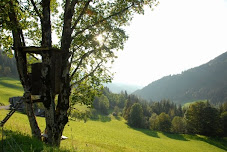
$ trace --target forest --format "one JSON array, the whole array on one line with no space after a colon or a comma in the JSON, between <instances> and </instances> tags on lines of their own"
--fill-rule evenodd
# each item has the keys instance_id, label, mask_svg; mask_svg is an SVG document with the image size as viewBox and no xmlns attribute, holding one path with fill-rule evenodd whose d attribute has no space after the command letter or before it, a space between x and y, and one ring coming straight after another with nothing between
<instances>
[{"instance_id":1,"label":"forest","mask_svg":"<svg viewBox=\"0 0 227 152\"><path fill-rule=\"evenodd\" d=\"M74 111L71 116L76 117L82 119L87 119L89 116L92 119L98 119L98 114L105 115L111 114L116 117L122 116L127 122L129 126L137 128L143 128L152 130L173 133L194 134L207 135L205 136L217 137L215 136L223 137L227 136L227 102L217 105L211 104L208 100L194 102L188 105L183 106L170 101L165 99L157 102L148 102L145 100L141 99L134 95L128 95L127 92L122 92L118 94L111 93L108 88L103 88L103 94L95 98L90 112L81 113Z\"/></svg>"},{"instance_id":2,"label":"forest","mask_svg":"<svg viewBox=\"0 0 227 152\"><path fill-rule=\"evenodd\" d=\"M14 57L12 58L8 57L6 54L5 55L1 49L0 52L0 77L9 77L18 78L18 74L16 64L15 58Z\"/></svg>"}]
</instances>

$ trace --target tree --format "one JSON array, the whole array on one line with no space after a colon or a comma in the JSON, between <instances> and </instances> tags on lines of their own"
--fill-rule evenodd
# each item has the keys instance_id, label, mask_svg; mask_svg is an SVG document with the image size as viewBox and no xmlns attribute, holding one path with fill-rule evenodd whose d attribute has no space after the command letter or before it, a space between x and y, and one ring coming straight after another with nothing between
<instances>
[{"instance_id":1,"label":"tree","mask_svg":"<svg viewBox=\"0 0 227 152\"><path fill-rule=\"evenodd\" d=\"M152 113L152 114L149 120L150 124L150 129L153 130L158 130L158 115L156 113Z\"/></svg>"},{"instance_id":2,"label":"tree","mask_svg":"<svg viewBox=\"0 0 227 152\"><path fill-rule=\"evenodd\" d=\"M172 126L171 130L172 128L172 132L177 133L185 133L186 127L186 123L184 119L184 118L177 116L175 116L172 121Z\"/></svg>"},{"instance_id":3,"label":"tree","mask_svg":"<svg viewBox=\"0 0 227 152\"><path fill-rule=\"evenodd\" d=\"M163 112L158 116L158 123L157 121L158 130L166 132L170 132L171 124L171 120L168 114L167 114Z\"/></svg>"},{"instance_id":4,"label":"tree","mask_svg":"<svg viewBox=\"0 0 227 152\"><path fill-rule=\"evenodd\" d=\"M45 107L46 130L48 137L47 141L49 144L59 146L62 133L64 128L68 121L68 111L71 105L69 96L70 97L73 87L80 90L80 83L86 83L87 88L91 88L98 89L102 82L108 82L112 79L105 64L109 61L113 61L115 57L114 50L122 49L123 45L127 38L125 32L121 27L127 25L135 13L141 14L144 10L143 6L147 5L151 7L157 3L156 0L145 0L108 1L86 0L82 1L76 0L65 0L60 3L55 0L2 0L0 4L0 16L1 36L0 43L3 50L15 55L19 76L25 93L25 97L28 116L33 136L41 139L41 132L36 121L32 108L31 95L32 82L28 75L27 56L38 59L32 52L39 52L42 58L41 75L41 82L42 86L40 90L41 100ZM54 69L56 61L58 55L58 61L61 62L59 69L60 87L58 93L53 89L55 84L51 79L56 76L51 71ZM53 43L52 37L55 33L59 38L58 42ZM57 104L54 103L57 94ZM36 46L36 48L27 47L30 46ZM28 49L36 49L31 52ZM15 49L13 54L11 48Z\"/></svg>"},{"instance_id":5,"label":"tree","mask_svg":"<svg viewBox=\"0 0 227 152\"><path fill-rule=\"evenodd\" d=\"M109 105L109 101L107 97L103 95L99 98L99 110L104 114L108 114Z\"/></svg>"},{"instance_id":6,"label":"tree","mask_svg":"<svg viewBox=\"0 0 227 152\"><path fill-rule=\"evenodd\" d=\"M130 126L139 128L142 127L143 119L143 111L142 106L138 103L134 103L131 108L130 111L129 115L128 122Z\"/></svg>"},{"instance_id":7,"label":"tree","mask_svg":"<svg viewBox=\"0 0 227 152\"><path fill-rule=\"evenodd\" d=\"M123 111L123 115L122 115L126 121L127 119L128 121L129 114L130 116L130 111L133 104L139 102L138 96L137 98L135 95L129 95L129 96L125 95L125 98L127 96L127 99L125 101L125 105Z\"/></svg>"},{"instance_id":8,"label":"tree","mask_svg":"<svg viewBox=\"0 0 227 152\"><path fill-rule=\"evenodd\" d=\"M117 106L115 106L113 111L113 115L116 116L118 116L120 111L120 108Z\"/></svg>"},{"instance_id":9,"label":"tree","mask_svg":"<svg viewBox=\"0 0 227 152\"><path fill-rule=\"evenodd\" d=\"M187 124L187 129L189 133L193 133L200 134L204 135L211 136L217 135L217 132L220 126L219 123L220 122L219 118L219 114L218 110L210 105L209 102L197 102L191 105L190 105L185 114L185 116Z\"/></svg>"},{"instance_id":10,"label":"tree","mask_svg":"<svg viewBox=\"0 0 227 152\"><path fill-rule=\"evenodd\" d=\"M222 134L221 135L225 137L227 137L227 111L226 111L222 113L221 116L221 124Z\"/></svg>"}]
</instances>

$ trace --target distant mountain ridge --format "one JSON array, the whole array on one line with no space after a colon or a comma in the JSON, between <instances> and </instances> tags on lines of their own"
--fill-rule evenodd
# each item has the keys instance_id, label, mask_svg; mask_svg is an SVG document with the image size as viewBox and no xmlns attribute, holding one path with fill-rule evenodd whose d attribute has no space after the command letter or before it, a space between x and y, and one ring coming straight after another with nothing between
<instances>
[{"instance_id":1,"label":"distant mountain ridge","mask_svg":"<svg viewBox=\"0 0 227 152\"><path fill-rule=\"evenodd\" d=\"M131 93L132 93L137 90L143 88L140 86L136 85L132 85L121 83L113 83L115 82L106 84L103 85L109 88L111 92L116 93L121 93L121 91L128 91L126 92L130 94Z\"/></svg>"},{"instance_id":2,"label":"distant mountain ridge","mask_svg":"<svg viewBox=\"0 0 227 152\"><path fill-rule=\"evenodd\" d=\"M147 86L133 93L147 100L159 101L163 99L169 99L177 103L182 103L191 102L191 101L204 99L209 100L214 103L217 103L227 101L227 52L226 52L212 60L207 63L197 67L188 70L181 73L181 74L166 76L158 80L151 83Z\"/></svg>"}]
</instances>

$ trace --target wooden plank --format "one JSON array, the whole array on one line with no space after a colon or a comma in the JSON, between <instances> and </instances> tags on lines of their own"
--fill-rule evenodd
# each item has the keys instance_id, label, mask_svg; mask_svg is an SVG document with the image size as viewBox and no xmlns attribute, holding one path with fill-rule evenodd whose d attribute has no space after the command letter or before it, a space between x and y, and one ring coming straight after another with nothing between
<instances>
[{"instance_id":1,"label":"wooden plank","mask_svg":"<svg viewBox=\"0 0 227 152\"><path fill-rule=\"evenodd\" d=\"M20 47L20 50L27 53L35 53L39 54L43 51L60 51L60 49L51 47L41 47L31 46L29 47Z\"/></svg>"}]
</instances>

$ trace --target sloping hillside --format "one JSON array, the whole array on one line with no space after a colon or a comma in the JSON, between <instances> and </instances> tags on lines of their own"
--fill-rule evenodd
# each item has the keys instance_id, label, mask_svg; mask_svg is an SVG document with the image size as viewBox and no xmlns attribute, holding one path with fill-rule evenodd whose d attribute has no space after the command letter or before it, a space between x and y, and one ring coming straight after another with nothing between
<instances>
[{"instance_id":1,"label":"sloping hillside","mask_svg":"<svg viewBox=\"0 0 227 152\"><path fill-rule=\"evenodd\" d=\"M180 103L190 102L191 101L205 99L211 100L214 103L222 102L227 100L227 52L219 56L212 60L207 63L195 68L185 71L180 74L171 76L167 76L160 79L150 84L142 89L133 93L145 99L149 100L158 101L164 98Z\"/></svg>"}]
</instances>

